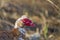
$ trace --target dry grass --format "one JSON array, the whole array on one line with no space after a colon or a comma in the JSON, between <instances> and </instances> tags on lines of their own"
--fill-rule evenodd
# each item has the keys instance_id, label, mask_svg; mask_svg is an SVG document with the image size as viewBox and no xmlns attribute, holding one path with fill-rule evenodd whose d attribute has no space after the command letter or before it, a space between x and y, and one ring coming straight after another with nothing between
<instances>
[{"instance_id":1,"label":"dry grass","mask_svg":"<svg viewBox=\"0 0 60 40\"><path fill-rule=\"evenodd\" d=\"M60 26L60 0L55 1L57 0L0 0L0 27L2 27L2 29L6 30L4 28L6 25L6 28L8 24L9 26L8 27L12 26L10 27L12 27L17 19L23 15L24 14L30 17L30 19L32 19L34 23L35 21L36 27L40 28L40 35L44 35L45 36L40 38L45 38L44 40L46 39L47 40L60 40L59 37L60 39L60 28L59 30ZM52 30L58 29L56 30L58 31L53 31L51 34L51 29L49 32L48 28L52 28ZM58 34L57 37L57 39L56 38L56 34ZM48 38L47 35L46 34L48 33ZM3 25L6 24L5 26ZM42 26L41 27L41 25L42 25ZM31 30L30 31L31 33ZM34 33L35 33L35 32L34 31ZM37 33L37 32L36 31L36 33ZM52 36L51 37L51 35L52 35ZM46 38L47 37L47 39Z\"/></svg>"}]
</instances>

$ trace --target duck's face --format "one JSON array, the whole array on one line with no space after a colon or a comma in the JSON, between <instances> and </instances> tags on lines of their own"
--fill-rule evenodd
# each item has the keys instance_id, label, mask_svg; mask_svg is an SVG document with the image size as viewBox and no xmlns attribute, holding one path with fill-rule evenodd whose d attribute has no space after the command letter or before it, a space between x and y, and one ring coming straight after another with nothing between
<instances>
[{"instance_id":1,"label":"duck's face","mask_svg":"<svg viewBox=\"0 0 60 40\"><path fill-rule=\"evenodd\" d=\"M36 25L32 22L33 21L28 18L20 18L16 21L15 26L15 28L22 27L29 26L30 27L34 27Z\"/></svg>"}]
</instances>

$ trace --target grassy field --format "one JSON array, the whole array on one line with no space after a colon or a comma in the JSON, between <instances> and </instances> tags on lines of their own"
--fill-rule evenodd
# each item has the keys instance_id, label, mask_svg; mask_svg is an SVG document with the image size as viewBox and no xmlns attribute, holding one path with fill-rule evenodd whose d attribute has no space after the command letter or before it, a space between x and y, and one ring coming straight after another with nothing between
<instances>
[{"instance_id":1,"label":"grassy field","mask_svg":"<svg viewBox=\"0 0 60 40\"><path fill-rule=\"evenodd\" d=\"M38 33L36 32L40 33L41 37L41 40L46 40L44 39L49 40L60 40L60 0L0 0L0 30L11 30L14 26L16 20L23 15L26 15L33 20L33 21L36 25L36 26L35 30L33 27L30 31L29 29L29 33L32 33L34 30L34 33ZM38 31L37 29L38 27ZM33 30L33 31L32 32L32 30Z\"/></svg>"}]
</instances>

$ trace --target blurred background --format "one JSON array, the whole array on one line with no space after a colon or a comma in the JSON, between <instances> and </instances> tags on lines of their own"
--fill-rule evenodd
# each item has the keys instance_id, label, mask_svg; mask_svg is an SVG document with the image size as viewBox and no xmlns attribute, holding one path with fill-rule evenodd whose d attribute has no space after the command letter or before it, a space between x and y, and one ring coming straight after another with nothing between
<instances>
[{"instance_id":1,"label":"blurred background","mask_svg":"<svg viewBox=\"0 0 60 40\"><path fill-rule=\"evenodd\" d=\"M39 33L40 35L40 39L42 40L46 40L44 39L49 40L60 40L60 0L0 0L0 30L10 30L14 27L15 21L23 15L27 15L29 18L33 20L33 21L36 25L36 27L34 28L30 28L29 31L30 34L34 32L35 33Z\"/></svg>"}]
</instances>

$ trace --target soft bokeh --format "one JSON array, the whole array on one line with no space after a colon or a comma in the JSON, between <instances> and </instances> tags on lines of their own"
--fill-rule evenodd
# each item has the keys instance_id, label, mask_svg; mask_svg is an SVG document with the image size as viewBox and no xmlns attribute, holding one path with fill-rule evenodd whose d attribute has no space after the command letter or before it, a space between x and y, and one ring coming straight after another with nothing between
<instances>
[{"instance_id":1,"label":"soft bokeh","mask_svg":"<svg viewBox=\"0 0 60 40\"><path fill-rule=\"evenodd\" d=\"M33 19L33 21L36 25L36 27L34 28L29 28L29 29L26 34L27 37L29 37L29 36L34 34L34 33L39 35L36 36L40 35L40 40L60 40L60 0L0 0L0 30L9 30L13 29L14 25L15 25L15 21L20 17L23 15L27 15L32 21Z\"/></svg>"}]
</instances>

